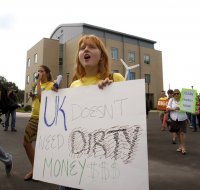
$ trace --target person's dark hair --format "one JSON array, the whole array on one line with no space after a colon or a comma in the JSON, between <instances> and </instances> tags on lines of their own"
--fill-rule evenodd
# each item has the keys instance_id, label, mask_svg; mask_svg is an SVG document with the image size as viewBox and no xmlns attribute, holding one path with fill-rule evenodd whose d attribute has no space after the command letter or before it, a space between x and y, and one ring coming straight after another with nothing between
<instances>
[{"instance_id":1,"label":"person's dark hair","mask_svg":"<svg viewBox=\"0 0 200 190\"><path fill-rule=\"evenodd\" d=\"M173 94L173 90L171 89L170 88L167 92L168 96L170 94Z\"/></svg>"},{"instance_id":2,"label":"person's dark hair","mask_svg":"<svg viewBox=\"0 0 200 190\"><path fill-rule=\"evenodd\" d=\"M49 69L50 68L45 65L41 65L40 67L42 67L45 71L47 75L47 81L52 81L53 79L52 80L51 70Z\"/></svg>"}]
</instances>

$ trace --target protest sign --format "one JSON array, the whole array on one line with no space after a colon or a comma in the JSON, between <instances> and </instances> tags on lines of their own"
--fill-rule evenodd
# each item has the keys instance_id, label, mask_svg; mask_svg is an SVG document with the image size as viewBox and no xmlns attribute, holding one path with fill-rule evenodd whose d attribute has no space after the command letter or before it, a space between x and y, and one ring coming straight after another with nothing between
<instances>
[{"instance_id":1,"label":"protest sign","mask_svg":"<svg viewBox=\"0 0 200 190\"><path fill-rule=\"evenodd\" d=\"M160 97L157 103L157 110L166 111L166 109L168 102L168 98L166 97L162 97L161 99Z\"/></svg>"},{"instance_id":2,"label":"protest sign","mask_svg":"<svg viewBox=\"0 0 200 190\"><path fill-rule=\"evenodd\" d=\"M183 88L181 92L180 106L180 110L183 111L191 113L195 113L196 111L196 98L197 92L196 90Z\"/></svg>"},{"instance_id":3,"label":"protest sign","mask_svg":"<svg viewBox=\"0 0 200 190\"><path fill-rule=\"evenodd\" d=\"M136 189L141 190L149 190L147 143L145 95L145 84L143 79L114 83L100 91L97 85L76 88L62 89L57 93L52 91L46 91L42 93L38 132L36 144L33 177L34 179L65 186L88 190L119 190L123 189L130 190Z\"/></svg>"}]
</instances>

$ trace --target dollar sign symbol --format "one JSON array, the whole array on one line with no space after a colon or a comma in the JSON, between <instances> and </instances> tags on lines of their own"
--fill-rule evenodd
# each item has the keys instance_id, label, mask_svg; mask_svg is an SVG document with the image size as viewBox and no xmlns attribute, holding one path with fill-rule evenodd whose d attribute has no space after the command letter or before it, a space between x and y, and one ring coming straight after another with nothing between
<instances>
[{"instance_id":1,"label":"dollar sign symbol","mask_svg":"<svg viewBox=\"0 0 200 190\"><path fill-rule=\"evenodd\" d=\"M117 163L115 162L113 162L112 166L111 164L112 172L112 178L114 179L118 179L120 175L120 171L117 167Z\"/></svg>"},{"instance_id":2,"label":"dollar sign symbol","mask_svg":"<svg viewBox=\"0 0 200 190\"><path fill-rule=\"evenodd\" d=\"M109 174L110 176L109 171L106 167L106 162L102 162L100 165L101 169L101 174L102 182L104 180L108 180L109 178Z\"/></svg>"},{"instance_id":3,"label":"dollar sign symbol","mask_svg":"<svg viewBox=\"0 0 200 190\"><path fill-rule=\"evenodd\" d=\"M97 164L94 162L90 162L92 163L88 164L88 168L90 168L90 172L91 176L88 177L91 177L93 179L97 178L99 175L99 173L96 168Z\"/></svg>"}]
</instances>

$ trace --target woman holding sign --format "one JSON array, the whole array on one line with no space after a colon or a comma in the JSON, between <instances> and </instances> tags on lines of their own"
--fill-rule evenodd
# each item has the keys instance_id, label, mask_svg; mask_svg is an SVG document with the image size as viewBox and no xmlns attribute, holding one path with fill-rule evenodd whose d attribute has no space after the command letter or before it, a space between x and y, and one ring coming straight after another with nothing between
<instances>
[{"instance_id":1,"label":"woman holding sign","mask_svg":"<svg viewBox=\"0 0 200 190\"><path fill-rule=\"evenodd\" d=\"M79 41L78 46L78 50L76 58L76 67L75 74L73 78L73 81L70 87L77 87L91 85L98 85L100 89L102 89L106 86L111 84L114 80L114 82L123 81L125 80L123 76L121 74L117 73L111 74L110 71L110 63L108 54L106 49L102 41L97 37L93 35L83 35ZM60 190L67 190L72 189L72 188L60 186Z\"/></svg>"},{"instance_id":2,"label":"woman holding sign","mask_svg":"<svg viewBox=\"0 0 200 190\"><path fill-rule=\"evenodd\" d=\"M177 89L175 89L173 94L173 98L170 99L167 106L167 110L170 111L171 125L171 132L176 132L179 140L179 146L177 150L175 151L180 152L184 155L186 154L185 141L185 136L187 128L188 123L187 119L188 120L186 113L187 112L179 111L180 109L179 107L181 94L179 90Z\"/></svg>"}]
</instances>

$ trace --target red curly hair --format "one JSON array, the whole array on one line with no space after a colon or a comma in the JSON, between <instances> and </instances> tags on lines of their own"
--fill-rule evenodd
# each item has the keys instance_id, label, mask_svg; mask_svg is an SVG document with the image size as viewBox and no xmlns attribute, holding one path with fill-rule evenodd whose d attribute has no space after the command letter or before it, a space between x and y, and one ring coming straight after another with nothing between
<instances>
[{"instance_id":1,"label":"red curly hair","mask_svg":"<svg viewBox=\"0 0 200 190\"><path fill-rule=\"evenodd\" d=\"M76 57L76 66L75 73L72 80L73 81L80 79L82 79L86 74L85 70L81 63L80 64L79 56L79 52L82 45L83 44L93 44L93 43L97 46L101 53L101 59L99 62L98 66L98 70L97 77L100 79L104 79L109 76L110 72L110 60L108 54L108 53L104 44L103 43L97 36L93 35L83 35L80 39L78 45L78 51Z\"/></svg>"}]
</instances>

